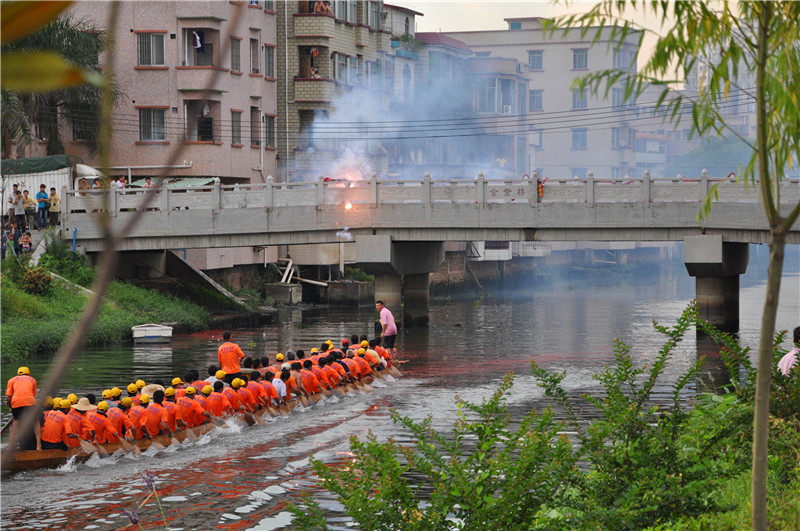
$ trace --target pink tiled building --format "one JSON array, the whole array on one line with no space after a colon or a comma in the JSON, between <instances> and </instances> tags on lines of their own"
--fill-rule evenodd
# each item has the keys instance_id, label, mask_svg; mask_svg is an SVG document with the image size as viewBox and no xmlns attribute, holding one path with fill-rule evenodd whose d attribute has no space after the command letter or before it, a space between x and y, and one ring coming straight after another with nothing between
<instances>
[{"instance_id":1,"label":"pink tiled building","mask_svg":"<svg viewBox=\"0 0 800 531\"><path fill-rule=\"evenodd\" d=\"M275 68L276 26L273 2L178 1L174 2L120 2L116 36L115 81L124 93L113 113L112 174L131 174L134 179L163 172L171 152L180 146L183 150L168 172L173 177L218 177L224 182L264 182L268 175L275 175L277 146L275 139L277 73ZM106 27L110 2L75 2L71 9L75 16L93 21L100 27ZM67 152L80 155L90 164L97 163L80 141L66 141Z\"/></svg>"}]
</instances>

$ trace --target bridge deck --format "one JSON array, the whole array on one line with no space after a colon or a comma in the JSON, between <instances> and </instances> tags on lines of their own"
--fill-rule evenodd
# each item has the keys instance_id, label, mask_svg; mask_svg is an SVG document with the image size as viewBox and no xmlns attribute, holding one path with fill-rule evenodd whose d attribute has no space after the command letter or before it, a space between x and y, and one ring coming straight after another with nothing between
<instances>
[{"instance_id":1,"label":"bridge deck","mask_svg":"<svg viewBox=\"0 0 800 531\"><path fill-rule=\"evenodd\" d=\"M77 242L88 252L101 251L104 239L97 221L102 212L109 212L112 227L121 227L139 209L142 217L120 249L144 250L342 242L344 230L357 239L359 234L389 234L395 241L528 241L533 240L678 241L688 234L722 234L725 241L761 243L769 241L769 232L756 186L727 180L702 179L630 179L610 181L547 180L543 186L543 197L538 197L536 181L487 181L480 177L476 180L370 181L321 181L313 183L277 183L146 190L132 189L105 191L65 191L62 217L67 237L72 237L74 228ZM785 180L780 187L781 209L787 212L800 201L800 180ZM716 193L708 219L699 218L702 202L710 192ZM787 242L800 245L800 226L790 232Z\"/></svg>"}]
</instances>

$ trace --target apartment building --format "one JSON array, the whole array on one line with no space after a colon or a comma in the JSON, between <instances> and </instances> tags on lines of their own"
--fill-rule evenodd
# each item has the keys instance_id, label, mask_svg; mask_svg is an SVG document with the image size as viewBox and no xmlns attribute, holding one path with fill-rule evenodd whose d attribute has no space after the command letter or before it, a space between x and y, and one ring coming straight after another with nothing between
<instances>
[{"instance_id":1,"label":"apartment building","mask_svg":"<svg viewBox=\"0 0 800 531\"><path fill-rule=\"evenodd\" d=\"M451 32L445 34L467 44L478 58L501 58L514 60L527 66L527 106L524 117L514 129L515 136L528 138L526 173L536 169L543 178L585 178L588 171L592 170L597 178L617 178L628 174L635 165L636 123L633 105L624 100L622 87L612 88L607 99L602 93L595 96L572 86L574 80L593 72L614 68L636 71L638 33L630 34L623 43L611 42L611 28L602 29L596 41L596 30L592 29L583 37L578 29L568 33L559 29L551 33L543 29L543 18L505 18L508 26L506 30ZM512 114L518 104L516 100L510 103ZM500 84L494 87L495 94L504 90Z\"/></svg>"},{"instance_id":2,"label":"apartment building","mask_svg":"<svg viewBox=\"0 0 800 531\"><path fill-rule=\"evenodd\" d=\"M267 176L275 173L275 122L277 99L275 60L276 35L274 2L252 1L246 2L213 1L201 2L120 2L115 47L115 81L123 94L113 112L112 163L115 175L129 173L135 180L160 173L176 148L181 147L180 157L168 170L173 177L221 178L222 182L264 182ZM75 16L91 20L103 28L107 23L111 2L75 2L70 10ZM92 164L97 162L81 146L81 139L73 137L68 148Z\"/></svg>"},{"instance_id":3,"label":"apartment building","mask_svg":"<svg viewBox=\"0 0 800 531\"><path fill-rule=\"evenodd\" d=\"M314 180L324 173L327 177L350 142L362 140L364 135L345 135L328 120L337 112L355 122L358 118L359 102L348 99L363 89L379 91L382 84L383 51L389 47L390 31L384 28L383 1L332 0L329 4L329 11L315 11L315 1L276 1L277 39L279 44L276 64L281 77L278 81L277 96L280 103L277 116L278 174L280 179L292 181ZM375 145L366 145L367 152L376 150Z\"/></svg>"}]
</instances>

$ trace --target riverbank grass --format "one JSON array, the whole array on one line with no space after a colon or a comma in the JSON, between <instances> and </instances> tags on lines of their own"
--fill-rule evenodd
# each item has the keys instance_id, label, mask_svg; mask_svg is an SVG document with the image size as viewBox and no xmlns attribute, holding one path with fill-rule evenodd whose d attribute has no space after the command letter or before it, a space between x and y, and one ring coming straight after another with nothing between
<instances>
[{"instance_id":1,"label":"riverbank grass","mask_svg":"<svg viewBox=\"0 0 800 531\"><path fill-rule=\"evenodd\" d=\"M2 284L0 322L3 326L0 331L1 355L3 361L15 360L28 355L55 352L78 319L88 300L87 293L67 283L55 281L46 293L35 295L26 292L8 275L3 275ZM109 287L106 299L99 314L86 339L86 346L91 347L130 341L132 336L131 326L152 322L184 322L193 330L199 330L209 325L210 313L200 306L154 290L140 288L123 282L113 281Z\"/></svg>"}]
</instances>

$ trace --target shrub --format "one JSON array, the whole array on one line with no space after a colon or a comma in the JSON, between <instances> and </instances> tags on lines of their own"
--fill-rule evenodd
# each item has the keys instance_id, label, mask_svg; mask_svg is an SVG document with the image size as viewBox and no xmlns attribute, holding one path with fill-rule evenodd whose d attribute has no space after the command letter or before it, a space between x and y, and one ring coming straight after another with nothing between
<instances>
[{"instance_id":1,"label":"shrub","mask_svg":"<svg viewBox=\"0 0 800 531\"><path fill-rule=\"evenodd\" d=\"M2 260L2 273L4 277L16 283L28 268L30 257L29 255L21 255L19 256L9 256Z\"/></svg>"},{"instance_id":2,"label":"shrub","mask_svg":"<svg viewBox=\"0 0 800 531\"><path fill-rule=\"evenodd\" d=\"M506 406L506 396L512 385L512 375L507 375L494 395L479 405L457 399L459 411L451 437L434 432L429 418L421 423L392 412L392 418L412 432L415 442L412 446L405 446L393 440L379 443L371 433L364 442L351 438L353 458L346 468L330 468L321 462L312 460L315 472L321 477L323 486L339 496L347 511L362 529L396 529L411 530L448 529L453 521L467 529L519 529L527 526L539 509L579 473L569 438L559 432L563 427L550 409L540 415L533 411L525 416L514 430L510 428L511 419ZM297 523L301 528L327 528L313 502L305 500L311 510L291 509L302 516ZM424 511L419 511L423 502L429 504Z\"/></svg>"},{"instance_id":3,"label":"shrub","mask_svg":"<svg viewBox=\"0 0 800 531\"><path fill-rule=\"evenodd\" d=\"M32 269L28 269L23 273L18 282L19 288L28 293L36 295L41 295L49 293L52 287L52 279L47 271L44 268L38 267Z\"/></svg>"},{"instance_id":4,"label":"shrub","mask_svg":"<svg viewBox=\"0 0 800 531\"><path fill-rule=\"evenodd\" d=\"M374 275L370 275L365 272L361 269L353 267L346 269L345 278L348 280L363 282L374 282Z\"/></svg>"},{"instance_id":5,"label":"shrub","mask_svg":"<svg viewBox=\"0 0 800 531\"><path fill-rule=\"evenodd\" d=\"M66 256L55 256L48 253L42 255L39 261L39 265L62 276L75 283L85 287L90 286L94 280L95 274L94 270L88 266L84 255L67 251Z\"/></svg>"}]
</instances>

